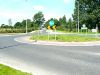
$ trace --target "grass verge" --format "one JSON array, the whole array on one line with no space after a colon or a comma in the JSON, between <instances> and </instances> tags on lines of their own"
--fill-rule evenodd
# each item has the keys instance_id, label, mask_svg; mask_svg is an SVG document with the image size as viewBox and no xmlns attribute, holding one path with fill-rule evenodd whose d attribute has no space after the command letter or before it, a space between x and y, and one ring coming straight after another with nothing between
<instances>
[{"instance_id":1,"label":"grass verge","mask_svg":"<svg viewBox=\"0 0 100 75\"><path fill-rule=\"evenodd\" d=\"M0 64L0 75L33 75L25 72L22 72L20 71L7 66Z\"/></svg>"},{"instance_id":2,"label":"grass verge","mask_svg":"<svg viewBox=\"0 0 100 75\"><path fill-rule=\"evenodd\" d=\"M56 39L55 41L55 36L54 35L50 35L48 38L48 35L44 35L34 36L34 35L29 39L34 40L39 40L48 41L52 41L65 42L83 42L96 41L100 41L100 38L96 38L83 36L72 36L58 35L57 34Z\"/></svg>"}]
</instances>

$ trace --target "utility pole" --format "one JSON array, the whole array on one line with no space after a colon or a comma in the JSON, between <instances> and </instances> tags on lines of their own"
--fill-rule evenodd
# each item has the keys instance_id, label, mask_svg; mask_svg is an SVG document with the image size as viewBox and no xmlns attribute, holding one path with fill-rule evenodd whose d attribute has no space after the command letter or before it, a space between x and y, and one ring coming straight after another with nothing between
<instances>
[{"instance_id":1,"label":"utility pole","mask_svg":"<svg viewBox=\"0 0 100 75\"><path fill-rule=\"evenodd\" d=\"M77 1L78 5L78 34L79 32L79 1Z\"/></svg>"},{"instance_id":2,"label":"utility pole","mask_svg":"<svg viewBox=\"0 0 100 75\"><path fill-rule=\"evenodd\" d=\"M26 20L26 35L27 33L27 18Z\"/></svg>"},{"instance_id":3,"label":"utility pole","mask_svg":"<svg viewBox=\"0 0 100 75\"><path fill-rule=\"evenodd\" d=\"M27 31L27 18L26 18L26 35L28 31ZM26 1L26 4L27 4L27 2L28 0L25 0ZM26 5L27 6L27 5Z\"/></svg>"}]
</instances>

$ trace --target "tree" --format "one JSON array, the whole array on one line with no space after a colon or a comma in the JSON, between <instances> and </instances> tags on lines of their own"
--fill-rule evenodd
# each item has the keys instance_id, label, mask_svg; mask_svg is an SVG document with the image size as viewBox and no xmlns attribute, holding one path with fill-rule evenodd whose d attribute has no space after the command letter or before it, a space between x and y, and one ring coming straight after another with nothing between
<instances>
[{"instance_id":1,"label":"tree","mask_svg":"<svg viewBox=\"0 0 100 75\"><path fill-rule=\"evenodd\" d=\"M9 25L2 24L1 27L2 28L13 28L13 26L9 26Z\"/></svg>"},{"instance_id":2,"label":"tree","mask_svg":"<svg viewBox=\"0 0 100 75\"><path fill-rule=\"evenodd\" d=\"M74 21L77 23L78 19L77 21L78 12L77 14L78 10L78 1L79 3L79 9L80 15L79 13L80 23L80 27L82 24L86 24L86 25L89 29L96 28L96 25L98 25L100 31L100 0L75 0L75 8L73 16Z\"/></svg>"},{"instance_id":3,"label":"tree","mask_svg":"<svg viewBox=\"0 0 100 75\"><path fill-rule=\"evenodd\" d=\"M14 26L14 28L21 28L22 26L23 25L19 22L16 22Z\"/></svg>"},{"instance_id":4,"label":"tree","mask_svg":"<svg viewBox=\"0 0 100 75\"><path fill-rule=\"evenodd\" d=\"M21 23L21 27L25 28L26 26L26 20L23 20Z\"/></svg>"},{"instance_id":5,"label":"tree","mask_svg":"<svg viewBox=\"0 0 100 75\"><path fill-rule=\"evenodd\" d=\"M54 20L54 25L56 25L56 27L60 26L60 24L59 20L56 19L56 18L52 19Z\"/></svg>"},{"instance_id":6,"label":"tree","mask_svg":"<svg viewBox=\"0 0 100 75\"><path fill-rule=\"evenodd\" d=\"M23 22L16 22L14 26L16 28L25 28L26 26L26 20L21 21ZM33 22L29 19L27 19L27 26L28 28L32 28L33 26Z\"/></svg>"},{"instance_id":7,"label":"tree","mask_svg":"<svg viewBox=\"0 0 100 75\"><path fill-rule=\"evenodd\" d=\"M27 19L27 27L30 28L32 27L32 23L30 19Z\"/></svg>"},{"instance_id":8,"label":"tree","mask_svg":"<svg viewBox=\"0 0 100 75\"><path fill-rule=\"evenodd\" d=\"M43 25L45 21L45 20L44 16L42 12L39 12L35 14L33 18L33 22L34 22L36 26L37 24L37 27L41 27L41 25Z\"/></svg>"},{"instance_id":9,"label":"tree","mask_svg":"<svg viewBox=\"0 0 100 75\"><path fill-rule=\"evenodd\" d=\"M0 28L1 26L1 28L5 28L5 24L1 24Z\"/></svg>"},{"instance_id":10,"label":"tree","mask_svg":"<svg viewBox=\"0 0 100 75\"><path fill-rule=\"evenodd\" d=\"M66 16L64 15L63 17L59 19L60 25L62 29L63 30L67 30L68 26L67 25Z\"/></svg>"},{"instance_id":11,"label":"tree","mask_svg":"<svg viewBox=\"0 0 100 75\"><path fill-rule=\"evenodd\" d=\"M71 32L73 28L72 23L73 25L72 20L71 18L70 18L67 23L68 29L70 29L70 33Z\"/></svg>"},{"instance_id":12,"label":"tree","mask_svg":"<svg viewBox=\"0 0 100 75\"><path fill-rule=\"evenodd\" d=\"M35 23L30 20L32 19L27 19L27 25L28 31L32 31L36 29L34 27Z\"/></svg>"},{"instance_id":13,"label":"tree","mask_svg":"<svg viewBox=\"0 0 100 75\"><path fill-rule=\"evenodd\" d=\"M59 19L61 25L66 25L66 16L64 15L63 17Z\"/></svg>"}]
</instances>

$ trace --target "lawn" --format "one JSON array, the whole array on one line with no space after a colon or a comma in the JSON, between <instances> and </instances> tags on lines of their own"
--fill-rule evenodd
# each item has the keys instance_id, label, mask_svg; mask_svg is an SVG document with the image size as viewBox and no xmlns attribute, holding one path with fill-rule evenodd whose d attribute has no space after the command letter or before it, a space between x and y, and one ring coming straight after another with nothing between
<instances>
[{"instance_id":1,"label":"lawn","mask_svg":"<svg viewBox=\"0 0 100 75\"><path fill-rule=\"evenodd\" d=\"M78 36L76 35L77 36L72 36L58 35L56 37L56 41L55 39L55 35L50 35L48 38L48 35L44 35L34 36L34 35L29 39L34 40L40 40L53 41L66 42L83 42L96 41L100 41L100 38L96 38L83 36Z\"/></svg>"},{"instance_id":2,"label":"lawn","mask_svg":"<svg viewBox=\"0 0 100 75\"><path fill-rule=\"evenodd\" d=\"M33 75L25 72L22 72L20 71L7 66L0 64L0 75Z\"/></svg>"}]
</instances>

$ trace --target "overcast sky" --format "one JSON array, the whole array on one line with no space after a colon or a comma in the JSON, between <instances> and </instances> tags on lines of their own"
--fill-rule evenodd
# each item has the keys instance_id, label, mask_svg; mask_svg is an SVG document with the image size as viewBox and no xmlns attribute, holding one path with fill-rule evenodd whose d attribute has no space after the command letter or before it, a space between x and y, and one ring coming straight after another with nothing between
<instances>
[{"instance_id":1,"label":"overcast sky","mask_svg":"<svg viewBox=\"0 0 100 75\"><path fill-rule=\"evenodd\" d=\"M22 20L27 18L32 19L33 15L39 11L42 11L46 20L50 19L51 17L53 18L57 18L57 19L63 16L64 15L66 15L66 18L69 19L73 13L74 7L74 0L0 0L0 25L3 24L8 24L8 19L12 19L13 24L18 21L21 22Z\"/></svg>"}]
</instances>

